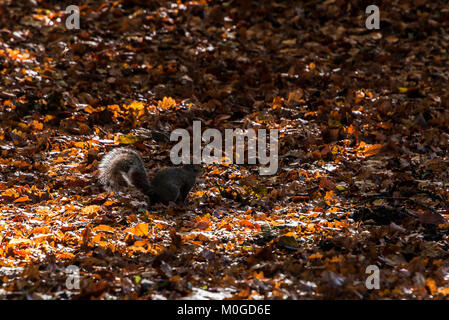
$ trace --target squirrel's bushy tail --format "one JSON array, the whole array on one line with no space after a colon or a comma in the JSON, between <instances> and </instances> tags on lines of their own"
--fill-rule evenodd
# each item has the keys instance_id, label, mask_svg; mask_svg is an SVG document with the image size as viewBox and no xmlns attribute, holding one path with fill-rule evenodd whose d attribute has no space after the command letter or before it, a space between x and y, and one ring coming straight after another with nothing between
<instances>
[{"instance_id":1,"label":"squirrel's bushy tail","mask_svg":"<svg viewBox=\"0 0 449 320\"><path fill-rule=\"evenodd\" d=\"M107 190L113 191L125 186L135 187L145 194L149 194L151 189L143 162L138 153L132 150L124 148L117 148L107 153L103 158L99 164L99 182L104 185Z\"/></svg>"},{"instance_id":2,"label":"squirrel's bushy tail","mask_svg":"<svg viewBox=\"0 0 449 320\"><path fill-rule=\"evenodd\" d=\"M100 162L98 167L99 171L99 176L98 178L100 183L105 186L106 189L110 190L114 188L113 181L115 180L113 176L113 172L115 169L114 163L116 162L116 157L121 154L125 154L127 151L123 148L118 148L109 152L104 156Z\"/></svg>"}]
</instances>

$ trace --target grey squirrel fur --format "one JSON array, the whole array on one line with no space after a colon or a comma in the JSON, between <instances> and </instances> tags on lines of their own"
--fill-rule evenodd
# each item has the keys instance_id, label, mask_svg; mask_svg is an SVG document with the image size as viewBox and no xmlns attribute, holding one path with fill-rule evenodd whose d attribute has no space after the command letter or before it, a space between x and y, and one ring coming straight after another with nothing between
<instances>
[{"instance_id":1,"label":"grey squirrel fur","mask_svg":"<svg viewBox=\"0 0 449 320\"><path fill-rule=\"evenodd\" d=\"M147 174L141 157L137 152L126 148L116 148L105 155L102 159L99 165L99 181L104 185L107 190L116 190L122 187L130 186L136 188L149 197L151 204L159 202L166 204L173 202L184 202L189 192L195 183L196 177L202 173L202 166L189 164L179 168L167 168L159 171L150 181Z\"/></svg>"}]
</instances>

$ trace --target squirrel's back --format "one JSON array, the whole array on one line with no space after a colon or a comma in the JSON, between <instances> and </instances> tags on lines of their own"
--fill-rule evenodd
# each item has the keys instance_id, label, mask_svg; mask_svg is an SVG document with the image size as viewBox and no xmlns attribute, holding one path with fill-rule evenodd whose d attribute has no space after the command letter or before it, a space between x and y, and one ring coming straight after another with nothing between
<instances>
[{"instance_id":1,"label":"squirrel's back","mask_svg":"<svg viewBox=\"0 0 449 320\"><path fill-rule=\"evenodd\" d=\"M160 171L155 175L151 181L151 185L152 184L156 186L165 183L174 184L180 186L186 184L192 186L195 182L196 177L202 173L202 167L198 165L199 166L189 165L185 165L180 168L166 168Z\"/></svg>"},{"instance_id":2,"label":"squirrel's back","mask_svg":"<svg viewBox=\"0 0 449 320\"><path fill-rule=\"evenodd\" d=\"M177 202L184 202L189 192L195 183L197 176L203 172L201 165L184 165L183 167L173 168L166 168L158 172L153 178L150 183L152 190L152 202L161 202L165 204L169 203L170 201Z\"/></svg>"}]
</instances>

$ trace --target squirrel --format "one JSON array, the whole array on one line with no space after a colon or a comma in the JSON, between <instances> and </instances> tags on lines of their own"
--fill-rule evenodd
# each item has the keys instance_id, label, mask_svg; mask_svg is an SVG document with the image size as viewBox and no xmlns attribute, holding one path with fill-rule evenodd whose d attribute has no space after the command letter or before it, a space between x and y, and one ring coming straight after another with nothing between
<instances>
[{"instance_id":1,"label":"squirrel","mask_svg":"<svg viewBox=\"0 0 449 320\"><path fill-rule=\"evenodd\" d=\"M137 188L139 191L148 196L151 204L160 202L167 205L171 202L184 202L189 192L195 183L197 176L201 175L203 170L201 165L191 164L187 164L179 168L175 168L171 167L160 170L150 181L146 172L142 158L137 152L126 148L116 148L105 155L102 159L99 165L99 182L104 185L107 190L111 191L128 186Z\"/></svg>"}]
</instances>

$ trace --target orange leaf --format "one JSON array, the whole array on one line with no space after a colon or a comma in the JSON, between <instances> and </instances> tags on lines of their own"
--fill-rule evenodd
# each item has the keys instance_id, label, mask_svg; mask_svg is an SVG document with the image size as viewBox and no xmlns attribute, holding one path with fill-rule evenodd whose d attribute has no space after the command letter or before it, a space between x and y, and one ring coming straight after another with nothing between
<instances>
[{"instance_id":1,"label":"orange leaf","mask_svg":"<svg viewBox=\"0 0 449 320\"><path fill-rule=\"evenodd\" d=\"M94 213L96 213L101 210L101 206L97 205L89 205L91 206L84 207L81 211L82 214L87 215Z\"/></svg>"},{"instance_id":2,"label":"orange leaf","mask_svg":"<svg viewBox=\"0 0 449 320\"><path fill-rule=\"evenodd\" d=\"M107 242L102 240L102 234L98 234L93 238L92 238L91 242L99 245L105 247L107 244Z\"/></svg>"},{"instance_id":3,"label":"orange leaf","mask_svg":"<svg viewBox=\"0 0 449 320\"><path fill-rule=\"evenodd\" d=\"M382 146L381 144L377 144L373 145L367 145L367 146L364 151L365 158L366 157L372 156L376 154L380 151L380 150Z\"/></svg>"},{"instance_id":4,"label":"orange leaf","mask_svg":"<svg viewBox=\"0 0 449 320\"><path fill-rule=\"evenodd\" d=\"M139 223L139 224L131 228L126 229L125 231L130 233L136 236L142 237L147 235L149 231L149 227L147 223Z\"/></svg>"},{"instance_id":5,"label":"orange leaf","mask_svg":"<svg viewBox=\"0 0 449 320\"><path fill-rule=\"evenodd\" d=\"M72 259L76 256L74 254L67 252L63 252L58 254L57 254L60 259Z\"/></svg>"},{"instance_id":6,"label":"orange leaf","mask_svg":"<svg viewBox=\"0 0 449 320\"><path fill-rule=\"evenodd\" d=\"M438 288L437 288L435 280L431 279L432 278L427 278L426 281L426 285L429 289L431 293L432 294L436 294L434 293L438 291Z\"/></svg>"},{"instance_id":7,"label":"orange leaf","mask_svg":"<svg viewBox=\"0 0 449 320\"><path fill-rule=\"evenodd\" d=\"M32 230L31 233L36 234L45 234L50 232L49 228L46 226L42 226L44 227L37 227Z\"/></svg>"},{"instance_id":8,"label":"orange leaf","mask_svg":"<svg viewBox=\"0 0 449 320\"><path fill-rule=\"evenodd\" d=\"M264 278L264 274L263 271L260 271L258 274L255 270L252 276L258 280L262 280Z\"/></svg>"},{"instance_id":9,"label":"orange leaf","mask_svg":"<svg viewBox=\"0 0 449 320\"><path fill-rule=\"evenodd\" d=\"M349 135L353 135L356 131L356 129L352 124L348 127L347 131Z\"/></svg>"},{"instance_id":10,"label":"orange leaf","mask_svg":"<svg viewBox=\"0 0 449 320\"><path fill-rule=\"evenodd\" d=\"M29 197L27 196L23 196L21 197L20 197L15 200L14 199L14 203L23 202L30 201Z\"/></svg>"},{"instance_id":11,"label":"orange leaf","mask_svg":"<svg viewBox=\"0 0 449 320\"><path fill-rule=\"evenodd\" d=\"M114 204L115 204L115 202L110 200L108 200L104 202L103 205L106 206L110 206Z\"/></svg>"},{"instance_id":12,"label":"orange leaf","mask_svg":"<svg viewBox=\"0 0 449 320\"><path fill-rule=\"evenodd\" d=\"M96 231L100 231L109 232L113 233L114 232L114 228L111 227L107 225L99 225L97 226L92 230Z\"/></svg>"}]
</instances>

